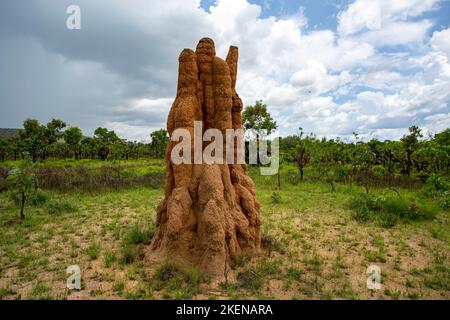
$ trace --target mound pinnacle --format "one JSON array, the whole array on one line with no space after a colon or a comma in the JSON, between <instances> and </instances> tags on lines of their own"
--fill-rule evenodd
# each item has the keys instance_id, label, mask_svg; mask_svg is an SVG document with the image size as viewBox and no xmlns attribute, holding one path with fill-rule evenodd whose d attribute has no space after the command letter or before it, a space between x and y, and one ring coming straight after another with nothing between
<instances>
[{"instance_id":1,"label":"mound pinnacle","mask_svg":"<svg viewBox=\"0 0 450 320\"><path fill-rule=\"evenodd\" d=\"M260 206L255 197L255 187L252 179L247 175L247 164L173 164L170 155L176 142L170 141L166 151L165 197L157 209L156 230L151 243L146 249L146 260L149 265L165 262L170 262L181 267L194 266L211 274L222 275L225 268L229 268L230 258L235 255L257 253L260 249ZM225 133L225 129L242 129L242 102L235 90L238 60L238 48L231 45L226 61L216 56L213 39L204 38L199 41L195 51L184 48L179 57L179 65L177 94L168 116L167 127L170 137L177 128L187 129L194 138L194 120L203 122L202 129L215 128Z\"/></svg>"}]
</instances>

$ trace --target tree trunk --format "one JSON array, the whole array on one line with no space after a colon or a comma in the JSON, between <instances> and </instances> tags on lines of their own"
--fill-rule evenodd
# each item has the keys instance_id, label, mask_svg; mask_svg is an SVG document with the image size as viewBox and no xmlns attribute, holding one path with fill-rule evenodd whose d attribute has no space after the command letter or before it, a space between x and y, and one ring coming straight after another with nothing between
<instances>
[{"instance_id":1,"label":"tree trunk","mask_svg":"<svg viewBox=\"0 0 450 320\"><path fill-rule=\"evenodd\" d=\"M223 269L229 268L231 257L245 253L256 254L260 248L260 205L256 200L254 183L248 175L246 164L174 164L171 160L171 152L177 142L170 141L166 150L165 198L158 208L156 222L156 231L151 243L146 250L146 262L149 266L168 261L182 267L193 266L213 275L223 276ZM180 55L177 96L168 115L167 127L170 137L176 128L184 128L191 133L191 160L194 147L194 121L202 121L204 129L215 128L224 133L226 129L242 129L242 102L235 90L237 67L237 48L231 46L226 61L216 57L213 40L204 37L199 43L195 52L185 48ZM203 148L208 145L203 142Z\"/></svg>"},{"instance_id":2,"label":"tree trunk","mask_svg":"<svg viewBox=\"0 0 450 320\"><path fill-rule=\"evenodd\" d=\"M21 194L21 204L20 215L20 219L23 220L25 219L24 210L25 203L26 199L26 196L24 191L22 191Z\"/></svg>"}]
</instances>

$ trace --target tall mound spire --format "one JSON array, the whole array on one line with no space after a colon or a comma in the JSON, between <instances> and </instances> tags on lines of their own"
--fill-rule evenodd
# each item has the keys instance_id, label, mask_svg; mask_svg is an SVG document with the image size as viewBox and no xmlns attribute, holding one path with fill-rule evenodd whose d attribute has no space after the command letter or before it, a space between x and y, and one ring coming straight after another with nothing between
<instances>
[{"instance_id":1,"label":"tall mound spire","mask_svg":"<svg viewBox=\"0 0 450 320\"><path fill-rule=\"evenodd\" d=\"M156 222L156 231L151 243L146 250L147 264L170 262L180 266L196 266L209 273L219 275L228 267L232 256L247 253L254 254L260 250L260 206L256 199L254 183L248 175L245 164L202 164L176 164L172 162L170 156L176 142L170 141L166 151L165 197L158 208ZM201 38L194 53L191 49L184 49L179 56L179 68L177 94L168 116L167 127L170 137L176 129L182 128L190 131L192 159L194 151L194 121L201 121L203 131L209 129L218 129L224 134L227 129L242 129L242 102L235 89L238 63L238 48L231 45L226 61L216 56L214 42L211 38ZM207 146L203 142L202 149ZM234 152L236 157L236 146Z\"/></svg>"}]
</instances>

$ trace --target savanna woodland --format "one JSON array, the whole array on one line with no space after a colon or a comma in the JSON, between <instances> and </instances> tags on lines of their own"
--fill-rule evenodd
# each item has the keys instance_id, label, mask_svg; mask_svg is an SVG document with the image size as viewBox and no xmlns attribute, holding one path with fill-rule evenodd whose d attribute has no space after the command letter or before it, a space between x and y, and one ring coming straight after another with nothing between
<instances>
[{"instance_id":1,"label":"savanna woodland","mask_svg":"<svg viewBox=\"0 0 450 320\"><path fill-rule=\"evenodd\" d=\"M158 300L130 305L144 307L146 317L161 313L165 316L222 318L221 306L245 316L264 316L261 309L274 308L265 316L278 319L292 310L302 317L305 306L311 305L315 314L330 310L336 315L341 306L320 308L314 303L293 303L279 300L439 300L448 306L450 289L450 0L164 0L102 1L0 0L0 300ZM121 303L105 306L102 311L129 313ZM419 306L416 310L428 313L438 308ZM413 304L408 302L402 313L415 311ZM374 307L371 313L388 314L384 308ZM14 311L28 310L7 301Z\"/></svg>"},{"instance_id":2,"label":"savanna woodland","mask_svg":"<svg viewBox=\"0 0 450 320\"><path fill-rule=\"evenodd\" d=\"M164 197L163 182L166 168L164 156L169 137L165 129L148 133L150 143L127 141L108 128L97 128L92 136L87 136L78 128L58 119L42 124L33 119L26 119L21 129L0 129L0 299L7 299L224 299L228 298L311 299L449 299L450 285L449 253L450 163L450 128L426 137L418 126L412 125L400 140L395 141L360 138L357 132L349 141L316 136L299 128L297 134L280 138L280 171L274 176L260 176L260 165L248 165L249 173L256 185L256 196L261 206L262 223L261 252L256 256L232 256L232 269L224 271L223 277L214 278L195 268L181 269L169 263L160 265L150 274L143 271L144 248L149 244L155 231L155 216L158 205ZM243 126L247 135L253 136L261 129L271 132L278 127L261 100L243 111ZM81 290L68 290L66 268L75 264L81 266ZM368 290L366 270L372 264L381 269L381 290Z\"/></svg>"}]
</instances>

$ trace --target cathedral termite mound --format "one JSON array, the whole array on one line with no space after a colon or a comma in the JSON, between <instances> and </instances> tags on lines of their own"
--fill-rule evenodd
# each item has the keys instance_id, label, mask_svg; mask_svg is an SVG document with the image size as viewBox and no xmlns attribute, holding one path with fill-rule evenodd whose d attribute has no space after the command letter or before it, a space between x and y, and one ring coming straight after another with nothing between
<instances>
[{"instance_id":1,"label":"cathedral termite mound","mask_svg":"<svg viewBox=\"0 0 450 320\"><path fill-rule=\"evenodd\" d=\"M157 209L156 230L151 243L146 249L146 260L148 265L169 262L181 267L194 266L211 274L220 275L229 267L231 257L242 254L257 254L260 249L260 206L255 197L255 187L252 179L248 176L246 164L225 162L209 164L203 163L198 164L192 163L175 164L171 157L172 150L178 141L170 141L166 151L165 197ZM195 51L184 48L179 57L179 65L177 94L168 116L167 129L171 137L175 130L181 128L189 131L191 139L194 140L194 121L202 122L202 131L213 128L221 131L225 135L227 129L242 129L242 102L235 89L238 63L238 47L230 46L226 61L216 56L214 42L209 38L204 38L199 41ZM191 152L194 159L194 141L191 141ZM201 148L205 148L209 143L203 142Z\"/></svg>"}]
</instances>

